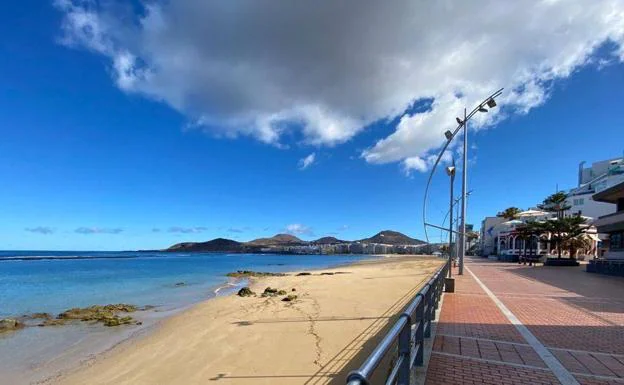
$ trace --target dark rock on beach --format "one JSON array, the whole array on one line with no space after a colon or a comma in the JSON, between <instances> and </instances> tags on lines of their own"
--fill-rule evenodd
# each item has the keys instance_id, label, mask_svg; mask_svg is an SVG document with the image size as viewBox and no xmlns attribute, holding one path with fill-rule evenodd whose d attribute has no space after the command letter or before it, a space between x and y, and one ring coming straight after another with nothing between
<instances>
[{"instance_id":1,"label":"dark rock on beach","mask_svg":"<svg viewBox=\"0 0 624 385\"><path fill-rule=\"evenodd\" d=\"M298 276L308 276L312 274L309 272L302 272L295 275Z\"/></svg>"},{"instance_id":2,"label":"dark rock on beach","mask_svg":"<svg viewBox=\"0 0 624 385\"><path fill-rule=\"evenodd\" d=\"M255 296L255 293L248 287L243 287L238 291L237 295L241 297L254 296Z\"/></svg>"},{"instance_id":3,"label":"dark rock on beach","mask_svg":"<svg viewBox=\"0 0 624 385\"><path fill-rule=\"evenodd\" d=\"M299 297L296 295L288 295L288 296L283 298L282 301L287 302L291 302L297 299Z\"/></svg>"},{"instance_id":4,"label":"dark rock on beach","mask_svg":"<svg viewBox=\"0 0 624 385\"><path fill-rule=\"evenodd\" d=\"M288 293L284 290L279 290L275 288L267 287L262 294L262 297L273 297L282 295L286 295Z\"/></svg>"}]
</instances>

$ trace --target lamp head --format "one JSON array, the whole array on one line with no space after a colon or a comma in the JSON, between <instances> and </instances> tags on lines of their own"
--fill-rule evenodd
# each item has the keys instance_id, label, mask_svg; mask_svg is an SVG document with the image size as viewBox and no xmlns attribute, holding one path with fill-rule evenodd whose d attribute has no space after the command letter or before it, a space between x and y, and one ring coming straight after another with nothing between
<instances>
[{"instance_id":1,"label":"lamp head","mask_svg":"<svg viewBox=\"0 0 624 385\"><path fill-rule=\"evenodd\" d=\"M497 106L497 104L494 99L490 99L486 102L489 108L493 108Z\"/></svg>"},{"instance_id":2,"label":"lamp head","mask_svg":"<svg viewBox=\"0 0 624 385\"><path fill-rule=\"evenodd\" d=\"M456 170L455 166L449 166L447 167L446 168L446 172L448 176L454 176L455 174L455 170Z\"/></svg>"},{"instance_id":3,"label":"lamp head","mask_svg":"<svg viewBox=\"0 0 624 385\"><path fill-rule=\"evenodd\" d=\"M456 117L456 120L459 125L462 125L463 123L463 121L458 117Z\"/></svg>"},{"instance_id":4,"label":"lamp head","mask_svg":"<svg viewBox=\"0 0 624 385\"><path fill-rule=\"evenodd\" d=\"M450 141L453 137L453 133L449 130L447 130L444 134L446 138L446 139Z\"/></svg>"},{"instance_id":5,"label":"lamp head","mask_svg":"<svg viewBox=\"0 0 624 385\"><path fill-rule=\"evenodd\" d=\"M485 108L481 106L482 107L479 107L478 111L481 112L485 113L489 111Z\"/></svg>"}]
</instances>

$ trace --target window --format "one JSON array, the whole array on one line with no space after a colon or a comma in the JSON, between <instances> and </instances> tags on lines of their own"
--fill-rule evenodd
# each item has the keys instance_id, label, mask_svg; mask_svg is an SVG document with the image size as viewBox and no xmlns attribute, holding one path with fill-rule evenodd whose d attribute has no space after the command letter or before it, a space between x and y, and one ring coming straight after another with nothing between
<instances>
[{"instance_id":1,"label":"window","mask_svg":"<svg viewBox=\"0 0 624 385\"><path fill-rule=\"evenodd\" d=\"M619 251L624 249L624 233L622 232L618 232L616 233L611 233L610 236L610 250L613 251Z\"/></svg>"},{"instance_id":2,"label":"window","mask_svg":"<svg viewBox=\"0 0 624 385\"><path fill-rule=\"evenodd\" d=\"M583 205L584 203L584 198L580 198L578 199L574 199L573 201L573 205L576 206Z\"/></svg>"}]
</instances>

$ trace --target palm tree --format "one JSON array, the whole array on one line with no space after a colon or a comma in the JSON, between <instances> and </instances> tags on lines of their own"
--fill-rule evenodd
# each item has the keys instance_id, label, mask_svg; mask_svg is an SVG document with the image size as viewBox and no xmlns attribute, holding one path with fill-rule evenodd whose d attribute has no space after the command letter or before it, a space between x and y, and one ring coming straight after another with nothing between
<instances>
[{"instance_id":1,"label":"palm tree","mask_svg":"<svg viewBox=\"0 0 624 385\"><path fill-rule=\"evenodd\" d=\"M581 234L576 237L568 239L562 242L562 248L569 250L570 257L576 257L577 250L586 250L592 248L592 242L590 238L585 234Z\"/></svg>"},{"instance_id":2,"label":"palm tree","mask_svg":"<svg viewBox=\"0 0 624 385\"><path fill-rule=\"evenodd\" d=\"M549 212L553 212L557 214L557 218L563 218L563 213L572 207L566 204L567 194L563 192L558 192L553 194L552 194L545 199L542 204L538 205L541 210Z\"/></svg>"},{"instance_id":3,"label":"palm tree","mask_svg":"<svg viewBox=\"0 0 624 385\"><path fill-rule=\"evenodd\" d=\"M551 241L554 241L558 252L558 258L561 258L562 248L566 245L572 245L571 240L580 236L586 232L587 228L585 224L585 219L579 215L568 217L559 217L553 220L547 220L540 225L543 230L549 232L551 235Z\"/></svg>"},{"instance_id":4,"label":"palm tree","mask_svg":"<svg viewBox=\"0 0 624 385\"><path fill-rule=\"evenodd\" d=\"M509 207L503 211L496 215L499 217L502 217L506 219L511 220L518 218L518 215L521 211L522 210L516 207Z\"/></svg>"}]
</instances>

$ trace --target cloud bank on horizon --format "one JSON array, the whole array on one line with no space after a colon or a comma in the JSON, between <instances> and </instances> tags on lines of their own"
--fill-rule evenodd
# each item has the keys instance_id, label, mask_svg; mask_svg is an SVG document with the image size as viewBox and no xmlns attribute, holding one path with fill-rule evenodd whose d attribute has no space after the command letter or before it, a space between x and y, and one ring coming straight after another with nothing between
<instances>
[{"instance_id":1,"label":"cloud bank on horizon","mask_svg":"<svg viewBox=\"0 0 624 385\"><path fill-rule=\"evenodd\" d=\"M552 82L566 77L593 61L596 48L607 45L611 61L624 61L624 2L620 0L532 0L513 2L489 0L417 2L412 0L339 2L331 0L297 2L266 0L242 1L181 0L172 2L156 1L142 3L140 11L118 2L99 3L92 0L55 0L55 5L63 14L61 41L66 45L85 49L108 57L114 83L125 92L163 102L187 116L192 126L220 136L250 135L264 142L281 146L285 137L301 137L302 142L314 146L333 146L348 141L372 123L399 118L394 132L362 151L361 156L369 163L401 162L405 170L425 171L430 167L432 152L444 141L443 132L455 126L454 117L500 87L507 87L499 102L506 107L476 116L470 128L488 128L511 114L524 114L546 101ZM430 104L425 111L412 112L409 107L420 102Z\"/></svg>"}]
</instances>

